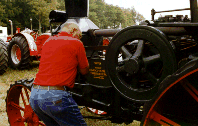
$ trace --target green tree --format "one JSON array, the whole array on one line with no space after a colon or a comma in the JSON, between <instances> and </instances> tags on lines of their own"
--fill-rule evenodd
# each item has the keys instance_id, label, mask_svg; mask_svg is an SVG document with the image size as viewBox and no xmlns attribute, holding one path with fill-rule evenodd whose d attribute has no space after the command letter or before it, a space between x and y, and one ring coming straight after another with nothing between
<instances>
[{"instance_id":1,"label":"green tree","mask_svg":"<svg viewBox=\"0 0 198 126\"><path fill-rule=\"evenodd\" d=\"M57 0L56 9L58 10L65 11L65 0Z\"/></svg>"},{"instance_id":2,"label":"green tree","mask_svg":"<svg viewBox=\"0 0 198 126\"><path fill-rule=\"evenodd\" d=\"M107 19L108 20L107 25L108 26L111 28L115 28L115 22L117 18L116 15L116 10L115 10L113 5L106 5L106 10L105 15Z\"/></svg>"},{"instance_id":3,"label":"green tree","mask_svg":"<svg viewBox=\"0 0 198 126\"><path fill-rule=\"evenodd\" d=\"M99 22L97 23L93 22L102 29L107 28L107 19L105 15L106 7L106 2L105 4L104 0L95 0L96 5L99 6L96 8L98 9L93 12L96 12Z\"/></svg>"},{"instance_id":4,"label":"green tree","mask_svg":"<svg viewBox=\"0 0 198 126\"><path fill-rule=\"evenodd\" d=\"M50 8L54 9L56 8L55 4L53 7L52 4L47 2L48 1L42 0L33 0L28 3L31 6L32 10L31 9L32 14L31 14L34 18L38 20L39 24L39 34L41 34L41 30L42 24L46 26L47 25L49 25L48 21L49 22L48 14L49 15L51 9ZM52 1L52 3L55 2L57 1Z\"/></svg>"},{"instance_id":5,"label":"green tree","mask_svg":"<svg viewBox=\"0 0 198 126\"><path fill-rule=\"evenodd\" d=\"M10 26L9 20L12 20L13 26L17 26L15 25L17 24L18 26L17 18L20 18L21 15L19 14L22 13L21 10L23 8L19 8L14 5L14 2L11 2L1 1L1 3L4 7L5 12L1 14L3 14L3 15L1 20L6 27L7 24L8 28L8 29L9 34L11 30L9 29L11 29ZM16 30L15 27L14 28L14 30Z\"/></svg>"},{"instance_id":6,"label":"green tree","mask_svg":"<svg viewBox=\"0 0 198 126\"><path fill-rule=\"evenodd\" d=\"M130 7L132 8L123 9L124 15L124 23L122 25L123 27L127 27L133 25L134 25L143 20L144 20L144 17L136 11L134 7Z\"/></svg>"},{"instance_id":7,"label":"green tree","mask_svg":"<svg viewBox=\"0 0 198 126\"><path fill-rule=\"evenodd\" d=\"M110 27L116 29L114 28L118 28L120 24L124 23L124 14L121 8L117 6L114 6L110 5L107 10L107 12L109 12L108 16L109 15L108 19L109 18L111 24L109 24Z\"/></svg>"},{"instance_id":8,"label":"green tree","mask_svg":"<svg viewBox=\"0 0 198 126\"><path fill-rule=\"evenodd\" d=\"M98 26L102 29L111 28L118 28L120 24L121 24L123 28L127 27L128 26L134 25L138 22L145 19L144 18L144 17L136 11L134 7L128 8L127 9L118 7L118 6L109 5L104 2L104 0L90 0L89 3L89 19L91 20Z\"/></svg>"},{"instance_id":9,"label":"green tree","mask_svg":"<svg viewBox=\"0 0 198 126\"><path fill-rule=\"evenodd\" d=\"M8 28L8 30L9 34L11 30L9 20L12 20L14 31L15 31L17 27L21 27L19 28L23 29L28 26L30 26L30 11L31 7L29 5L28 7L27 1L2 1L1 3L4 7L5 12L1 14L3 14L3 16L0 16L1 18L1 22L3 22Z\"/></svg>"},{"instance_id":10,"label":"green tree","mask_svg":"<svg viewBox=\"0 0 198 126\"><path fill-rule=\"evenodd\" d=\"M5 6L3 5L2 4L0 1L0 26L4 26L6 24L2 22L4 14L5 14L5 8L4 10Z\"/></svg>"},{"instance_id":11,"label":"green tree","mask_svg":"<svg viewBox=\"0 0 198 126\"><path fill-rule=\"evenodd\" d=\"M99 25L100 21L97 14L98 5L96 4L96 0L90 0L89 3L89 16L88 14L89 19L95 23L97 25Z\"/></svg>"}]
</instances>

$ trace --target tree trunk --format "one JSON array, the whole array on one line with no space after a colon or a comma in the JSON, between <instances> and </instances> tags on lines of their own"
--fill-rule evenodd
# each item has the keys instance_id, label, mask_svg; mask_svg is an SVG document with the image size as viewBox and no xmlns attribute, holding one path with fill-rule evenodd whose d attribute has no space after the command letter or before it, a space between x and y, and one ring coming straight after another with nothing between
<instances>
[{"instance_id":1,"label":"tree trunk","mask_svg":"<svg viewBox=\"0 0 198 126\"><path fill-rule=\"evenodd\" d=\"M41 34L41 16L39 14L39 34Z\"/></svg>"}]
</instances>

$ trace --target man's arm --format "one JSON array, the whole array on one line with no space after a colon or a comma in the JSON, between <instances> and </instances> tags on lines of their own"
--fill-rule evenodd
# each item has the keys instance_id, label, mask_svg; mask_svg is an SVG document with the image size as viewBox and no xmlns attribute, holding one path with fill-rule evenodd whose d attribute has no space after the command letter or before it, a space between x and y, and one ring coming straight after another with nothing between
<instances>
[{"instance_id":1,"label":"man's arm","mask_svg":"<svg viewBox=\"0 0 198 126\"><path fill-rule=\"evenodd\" d=\"M82 42L81 42L79 47L77 56L78 60L78 68L79 72L83 75L88 74L89 70L89 64L86 56L86 52Z\"/></svg>"},{"instance_id":2,"label":"man's arm","mask_svg":"<svg viewBox=\"0 0 198 126\"><path fill-rule=\"evenodd\" d=\"M87 68L80 69L79 67L79 72L83 75L85 75L89 73L89 66L85 67Z\"/></svg>"}]
</instances>

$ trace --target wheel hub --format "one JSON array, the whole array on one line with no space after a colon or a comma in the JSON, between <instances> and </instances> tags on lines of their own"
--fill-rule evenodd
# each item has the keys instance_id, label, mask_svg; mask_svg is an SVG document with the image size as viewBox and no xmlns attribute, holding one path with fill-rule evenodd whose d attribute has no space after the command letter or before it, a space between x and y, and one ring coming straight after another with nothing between
<instances>
[{"instance_id":1,"label":"wheel hub","mask_svg":"<svg viewBox=\"0 0 198 126\"><path fill-rule=\"evenodd\" d=\"M11 57L12 61L16 64L19 64L21 60L21 52L20 47L16 44L12 46L11 53Z\"/></svg>"},{"instance_id":2,"label":"wheel hub","mask_svg":"<svg viewBox=\"0 0 198 126\"><path fill-rule=\"evenodd\" d=\"M134 74L138 72L140 67L140 64L137 58L131 58L125 61L125 63L124 68L127 73Z\"/></svg>"}]
</instances>

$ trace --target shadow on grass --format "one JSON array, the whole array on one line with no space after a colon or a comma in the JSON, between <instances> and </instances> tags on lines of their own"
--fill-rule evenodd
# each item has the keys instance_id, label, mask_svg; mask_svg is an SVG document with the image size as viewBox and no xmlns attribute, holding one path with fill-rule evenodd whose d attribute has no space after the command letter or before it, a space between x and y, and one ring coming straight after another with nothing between
<instances>
[{"instance_id":1,"label":"shadow on grass","mask_svg":"<svg viewBox=\"0 0 198 126\"><path fill-rule=\"evenodd\" d=\"M0 76L0 82L3 83L10 84L15 82L16 81L23 79L28 79L35 78L38 71L39 65L39 61L35 61L31 64L33 65L28 69L21 70L17 69L13 69L9 67L4 74Z\"/></svg>"},{"instance_id":2,"label":"shadow on grass","mask_svg":"<svg viewBox=\"0 0 198 126\"><path fill-rule=\"evenodd\" d=\"M32 64L30 68L28 69L38 68L39 66L40 61L36 61L32 62Z\"/></svg>"}]
</instances>

